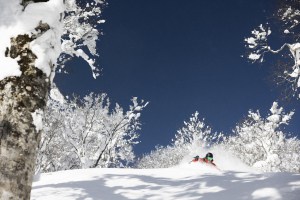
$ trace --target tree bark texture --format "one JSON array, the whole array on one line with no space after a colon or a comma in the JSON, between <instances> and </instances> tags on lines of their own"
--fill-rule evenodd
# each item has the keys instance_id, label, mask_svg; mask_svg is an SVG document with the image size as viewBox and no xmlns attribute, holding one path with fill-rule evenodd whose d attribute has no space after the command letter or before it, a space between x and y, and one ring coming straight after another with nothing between
<instances>
[{"instance_id":1,"label":"tree bark texture","mask_svg":"<svg viewBox=\"0 0 300 200\"><path fill-rule=\"evenodd\" d=\"M50 83L48 77L39 69L34 66L35 61L37 57L30 49L29 43L39 36L31 36L24 34L11 39L11 46L6 48L5 56L15 58L19 57L18 63L22 72L21 77L9 77L0 81L0 199L4 200L8 199L29 200L30 196L32 182L38 145L40 140L41 131L37 130L33 122L32 113L39 109L43 110L45 106ZM37 28L43 33L49 29L48 24L40 24Z\"/></svg>"},{"instance_id":2,"label":"tree bark texture","mask_svg":"<svg viewBox=\"0 0 300 200\"><path fill-rule=\"evenodd\" d=\"M26 6L27 5L30 3L46 2L50 1L48 0L22 0L21 2L21 6L22 4L25 8Z\"/></svg>"}]
</instances>

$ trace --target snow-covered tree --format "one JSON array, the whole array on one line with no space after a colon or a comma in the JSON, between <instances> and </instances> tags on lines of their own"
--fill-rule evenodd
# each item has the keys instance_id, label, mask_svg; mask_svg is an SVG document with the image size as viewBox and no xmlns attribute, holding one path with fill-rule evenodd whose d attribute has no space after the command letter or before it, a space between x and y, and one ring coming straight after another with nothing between
<instances>
[{"instance_id":1,"label":"snow-covered tree","mask_svg":"<svg viewBox=\"0 0 300 200\"><path fill-rule=\"evenodd\" d=\"M43 132L40 144L39 145L39 149L36 163L35 171L38 172L47 171L44 169L52 169L48 171L54 171L58 170L57 167L61 161L62 152L64 152L64 145L62 145L62 141L60 137L57 137L62 134L63 128L63 118L59 112L59 107L55 107L55 105L61 105L59 104L54 104L54 101L48 101L48 108L44 112L44 117Z\"/></svg>"},{"instance_id":2,"label":"snow-covered tree","mask_svg":"<svg viewBox=\"0 0 300 200\"><path fill-rule=\"evenodd\" d=\"M299 41L300 35L300 0L283 0L280 7L274 15L276 22L272 22L260 25L252 31L252 37L245 38L246 46L249 52L247 56L248 59L253 62L263 62L264 58L267 53L278 54L282 55L277 57L280 59L278 63L278 67L275 80L277 85L281 85L285 88L283 92L285 96L296 96L296 98L300 98L299 87L300 89L300 45ZM273 48L279 44L272 44L270 41L270 35L279 30L280 31L279 35L281 36L279 40L283 40L283 42L279 48L275 49ZM277 25L281 27L274 27Z\"/></svg>"},{"instance_id":3,"label":"snow-covered tree","mask_svg":"<svg viewBox=\"0 0 300 200\"><path fill-rule=\"evenodd\" d=\"M293 137L285 140L284 151L282 152L282 156L281 171L285 171L292 172L300 173L300 141L297 137Z\"/></svg>"},{"instance_id":4,"label":"snow-covered tree","mask_svg":"<svg viewBox=\"0 0 300 200\"><path fill-rule=\"evenodd\" d=\"M155 149L148 154L143 155L137 162L136 165L137 168L143 168L147 169L152 168L166 168L175 166L179 164L185 156L189 153L189 149L185 146L167 146L165 147L161 146L157 146Z\"/></svg>"},{"instance_id":5,"label":"snow-covered tree","mask_svg":"<svg viewBox=\"0 0 300 200\"><path fill-rule=\"evenodd\" d=\"M125 166L134 160L133 146L138 143L138 131L141 127L139 120L141 112L148 103L138 103L137 98L132 99L132 104L127 112L117 104L112 110L106 94L93 95L92 93L84 98L76 98L66 103L62 104L56 101L51 100L46 111L45 120L44 133L37 162L40 170L44 172L77 168L104 167L116 167Z\"/></svg>"},{"instance_id":6,"label":"snow-covered tree","mask_svg":"<svg viewBox=\"0 0 300 200\"><path fill-rule=\"evenodd\" d=\"M0 199L30 199L30 194L35 161L42 128L42 122L43 112L48 94L49 88L54 77L57 65L57 60L62 51L69 55L72 49L77 52L70 55L82 56L91 66L96 77L94 65L92 60L86 56L90 53L86 49L91 51L90 56L95 55L93 51L94 45L93 40L96 39L96 31L86 24L91 14L88 15L84 13L95 13L94 17L99 15L98 9L88 10L80 12L83 18L78 19L74 16L73 20L67 17L79 12L67 10L69 3L75 2L75 0L11 0L7 1L1 0L0 3L1 10L0 15L0 36L1 40L0 51L0 88L0 178L1 182L0 189ZM96 7L103 2L99 0L91 0L94 4L89 4L90 8L94 6ZM79 30L80 34L85 33L79 38L75 39L74 36L78 29L85 29L89 31ZM69 38L64 33L71 34L70 40L78 45L65 44ZM75 25L69 25L76 22L76 18L78 23ZM62 46L61 37L64 41L64 46Z\"/></svg>"},{"instance_id":7,"label":"snow-covered tree","mask_svg":"<svg viewBox=\"0 0 300 200\"><path fill-rule=\"evenodd\" d=\"M235 135L228 138L226 142L228 148L249 166L253 166L262 170L263 171L290 171L291 168L296 162L288 162L292 159L299 160L300 157L296 158L292 155L299 152L299 150L292 152L288 150L291 143L294 149L299 145L295 139L287 139L286 135L279 129L283 125L287 125L294 113L293 112L285 113L282 107L278 107L278 103L274 102L270 110L271 112L266 119L262 117L258 111L254 112L249 110L248 116L245 121L238 125L237 126L234 131Z\"/></svg>"},{"instance_id":8,"label":"snow-covered tree","mask_svg":"<svg viewBox=\"0 0 300 200\"><path fill-rule=\"evenodd\" d=\"M199 113L196 111L190 118L188 122L184 121L184 126L180 129L179 129L175 135L175 139L173 139L174 145L175 146L189 145L191 146L195 145L203 147L208 147L212 144L217 142L222 138L222 134L212 133L212 129L208 126L205 124L204 119L200 120L198 117Z\"/></svg>"},{"instance_id":9,"label":"snow-covered tree","mask_svg":"<svg viewBox=\"0 0 300 200\"><path fill-rule=\"evenodd\" d=\"M219 133L213 133L211 128L205 124L204 119L200 120L198 117L199 113L196 111L190 118L188 122L184 121L183 127L179 129L175 135L175 137L172 141L172 144L165 147L159 146L148 154L144 155L141 159L139 159L136 166L139 168L165 168L174 166L179 164L186 155L196 154L203 153L205 156L205 152L199 152L199 150L206 149L219 142L223 139L223 134Z\"/></svg>"}]
</instances>

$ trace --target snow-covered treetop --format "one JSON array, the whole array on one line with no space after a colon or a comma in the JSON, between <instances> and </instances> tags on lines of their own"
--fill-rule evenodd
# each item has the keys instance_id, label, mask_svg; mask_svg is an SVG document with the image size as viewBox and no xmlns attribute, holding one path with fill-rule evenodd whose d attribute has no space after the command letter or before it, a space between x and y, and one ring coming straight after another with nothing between
<instances>
[{"instance_id":1,"label":"snow-covered treetop","mask_svg":"<svg viewBox=\"0 0 300 200\"><path fill-rule=\"evenodd\" d=\"M252 119L249 121L256 122L263 122L264 120L264 126L267 127L273 127L274 129L278 128L281 124L286 124L287 126L290 120L291 120L293 115L294 115L294 111L288 112L290 113L285 113L283 108L281 107L279 107L278 102L273 102L272 106L270 109L270 113L266 118L265 120L262 118L259 111L253 112L255 111L250 110L248 113L248 119ZM249 128L247 124L246 129L248 129ZM270 129L268 128L262 128L265 129ZM246 120L246 124L248 123Z\"/></svg>"},{"instance_id":2,"label":"snow-covered treetop","mask_svg":"<svg viewBox=\"0 0 300 200\"><path fill-rule=\"evenodd\" d=\"M270 109L271 113L269 117L267 117L267 120L270 122L277 124L288 124L288 123L291 119L294 113L293 111L290 112L286 114L284 112L282 107L278 107L278 103L277 102L273 102L273 104L271 108Z\"/></svg>"},{"instance_id":3,"label":"snow-covered treetop","mask_svg":"<svg viewBox=\"0 0 300 200\"><path fill-rule=\"evenodd\" d=\"M210 127L204 123L205 119L199 119L199 113L197 110L189 119L189 121L184 121L184 126L176 132L174 140L173 141L174 146L193 145L205 147L211 146L210 145L215 142L217 143L223 136L222 134L214 133L212 131L211 127Z\"/></svg>"}]
</instances>

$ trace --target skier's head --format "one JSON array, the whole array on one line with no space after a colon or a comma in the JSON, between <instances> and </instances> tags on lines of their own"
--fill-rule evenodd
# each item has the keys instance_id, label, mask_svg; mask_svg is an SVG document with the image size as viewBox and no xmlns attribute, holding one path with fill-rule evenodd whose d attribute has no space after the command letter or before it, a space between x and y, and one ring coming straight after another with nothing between
<instances>
[{"instance_id":1,"label":"skier's head","mask_svg":"<svg viewBox=\"0 0 300 200\"><path fill-rule=\"evenodd\" d=\"M212 162L213 160L213 154L209 152L208 152L205 157L206 159Z\"/></svg>"}]
</instances>

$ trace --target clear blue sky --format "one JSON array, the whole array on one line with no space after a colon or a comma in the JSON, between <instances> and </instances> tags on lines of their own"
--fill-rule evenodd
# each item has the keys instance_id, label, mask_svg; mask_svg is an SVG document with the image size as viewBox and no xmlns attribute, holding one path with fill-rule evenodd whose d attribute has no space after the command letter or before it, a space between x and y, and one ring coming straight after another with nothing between
<instances>
[{"instance_id":1,"label":"clear blue sky","mask_svg":"<svg viewBox=\"0 0 300 200\"><path fill-rule=\"evenodd\" d=\"M55 80L58 86L65 95L73 93L84 95L90 92L103 92L107 93L112 102L118 102L126 109L132 97L136 96L150 102L148 106L142 113L142 127L140 139L141 143L136 146L135 150L138 155L149 152L157 145L166 145L170 143L176 132L195 111L199 112L201 118L205 118L207 123L216 131L230 132L238 122L246 116L249 109L260 110L265 117L273 102L279 99L279 91L267 80L270 73L271 61L261 65L248 63L241 55L245 52L243 39L250 35L250 31L261 23L265 22L266 17L274 10L276 0L227 0L202 1L198 0L108 0L109 5L104 10L103 17L107 22L101 26L104 34L98 44L100 57L97 61L102 69L102 76L96 80L92 79L88 65L79 60L73 60L68 68L69 75L58 74ZM300 135L300 101L294 100L290 102L280 102L279 106L283 106L288 111L295 109L296 113L286 131Z\"/></svg>"}]
</instances>

